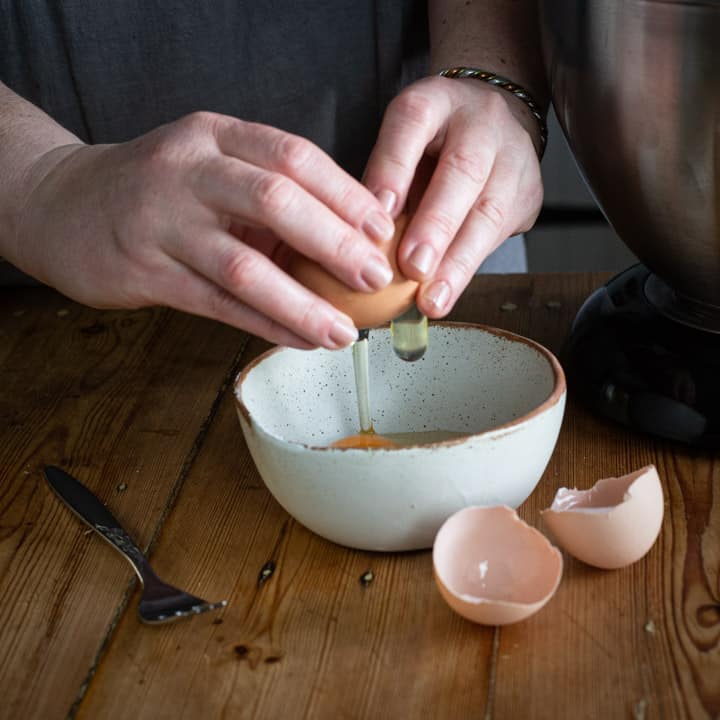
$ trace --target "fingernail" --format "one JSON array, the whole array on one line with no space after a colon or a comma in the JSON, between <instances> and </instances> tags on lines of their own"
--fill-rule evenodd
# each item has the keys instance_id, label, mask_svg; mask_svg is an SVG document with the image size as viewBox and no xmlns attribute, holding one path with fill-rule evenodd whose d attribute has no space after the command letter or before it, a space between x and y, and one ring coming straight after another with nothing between
<instances>
[{"instance_id":1,"label":"fingernail","mask_svg":"<svg viewBox=\"0 0 720 720\"><path fill-rule=\"evenodd\" d=\"M361 276L365 283L373 290L379 290L387 286L393 280L393 272L386 260L375 257L371 257L367 261L361 273Z\"/></svg>"},{"instance_id":2,"label":"fingernail","mask_svg":"<svg viewBox=\"0 0 720 720\"><path fill-rule=\"evenodd\" d=\"M357 340L358 334L357 330L349 319L338 317L331 327L329 333L329 340L337 347L344 347Z\"/></svg>"},{"instance_id":3,"label":"fingernail","mask_svg":"<svg viewBox=\"0 0 720 720\"><path fill-rule=\"evenodd\" d=\"M429 244L423 243L416 247L407 260L417 271L423 275L425 275L430 271L434 264L435 256L435 251Z\"/></svg>"},{"instance_id":4,"label":"fingernail","mask_svg":"<svg viewBox=\"0 0 720 720\"><path fill-rule=\"evenodd\" d=\"M387 213L392 214L397 201L397 197L395 193L388 189L384 189L379 191L376 196L380 203Z\"/></svg>"},{"instance_id":5,"label":"fingernail","mask_svg":"<svg viewBox=\"0 0 720 720\"><path fill-rule=\"evenodd\" d=\"M429 286L423 293L423 297L433 305L437 310L442 311L448 302L451 292L449 284L444 281L436 281Z\"/></svg>"},{"instance_id":6,"label":"fingernail","mask_svg":"<svg viewBox=\"0 0 720 720\"><path fill-rule=\"evenodd\" d=\"M394 231L394 224L390 217L381 212L373 212L366 218L363 229L372 239L383 243L387 242L393 237Z\"/></svg>"}]
</instances>

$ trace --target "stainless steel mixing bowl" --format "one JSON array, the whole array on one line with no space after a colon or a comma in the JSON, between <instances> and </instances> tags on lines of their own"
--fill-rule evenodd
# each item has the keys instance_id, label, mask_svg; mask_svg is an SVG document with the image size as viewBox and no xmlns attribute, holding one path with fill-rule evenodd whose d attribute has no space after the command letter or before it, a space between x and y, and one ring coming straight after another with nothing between
<instances>
[{"instance_id":1,"label":"stainless steel mixing bowl","mask_svg":"<svg viewBox=\"0 0 720 720\"><path fill-rule=\"evenodd\" d=\"M669 314L696 326L720 332L720 90L720 0L586 0L540 0L545 60L557 115L582 172L602 210L623 241L665 283L655 280L646 287L647 296Z\"/></svg>"}]
</instances>

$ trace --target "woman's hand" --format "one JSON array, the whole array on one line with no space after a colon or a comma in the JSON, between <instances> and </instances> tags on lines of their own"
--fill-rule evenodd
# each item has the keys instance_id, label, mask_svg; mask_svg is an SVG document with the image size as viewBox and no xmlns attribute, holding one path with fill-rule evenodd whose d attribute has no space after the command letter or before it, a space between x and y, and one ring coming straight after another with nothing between
<instances>
[{"instance_id":1,"label":"woman's hand","mask_svg":"<svg viewBox=\"0 0 720 720\"><path fill-rule=\"evenodd\" d=\"M539 130L536 122L522 102L503 91L478 80L429 77L410 85L389 105L365 174L365 183L394 215L402 210L409 196L411 206L417 190L420 195L416 208L409 208L412 218L398 252L399 266L406 276L421 282L417 300L419 308L429 317L438 318L448 313L484 259L509 236L530 229L539 212L543 196L539 162L534 141L539 143ZM429 158L432 162L430 173L424 172Z\"/></svg>"},{"instance_id":2,"label":"woman's hand","mask_svg":"<svg viewBox=\"0 0 720 720\"><path fill-rule=\"evenodd\" d=\"M393 237L393 221L376 198L309 141L272 128L214 114L198 112L127 143L102 146L70 145L50 151L37 162L29 176L35 177L16 225L14 261L23 269L77 301L97 307L133 308L160 304L222 321L278 343L304 348L320 345L331 348L347 345L357 337L351 320L288 276L283 269L293 249L317 261L349 286L366 292L388 284L393 274L379 245Z\"/></svg>"}]
</instances>

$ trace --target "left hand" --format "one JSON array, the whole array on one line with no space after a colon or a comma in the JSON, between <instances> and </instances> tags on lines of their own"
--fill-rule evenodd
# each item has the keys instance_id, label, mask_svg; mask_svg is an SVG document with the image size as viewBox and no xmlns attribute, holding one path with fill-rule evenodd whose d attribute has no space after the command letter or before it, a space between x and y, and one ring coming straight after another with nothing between
<instances>
[{"instance_id":1,"label":"left hand","mask_svg":"<svg viewBox=\"0 0 720 720\"><path fill-rule=\"evenodd\" d=\"M411 220L398 251L399 267L407 277L420 281L417 302L419 309L432 319L442 317L449 312L483 260L508 237L531 228L541 208L543 193L536 143L539 137L537 122L523 103L506 92L475 79L451 79L437 76L425 78L409 86L389 104L366 170L364 182L394 216L403 210L410 194L419 190L421 195L416 209L410 208ZM422 169L430 158L435 163L430 176L424 179Z\"/></svg>"}]
</instances>

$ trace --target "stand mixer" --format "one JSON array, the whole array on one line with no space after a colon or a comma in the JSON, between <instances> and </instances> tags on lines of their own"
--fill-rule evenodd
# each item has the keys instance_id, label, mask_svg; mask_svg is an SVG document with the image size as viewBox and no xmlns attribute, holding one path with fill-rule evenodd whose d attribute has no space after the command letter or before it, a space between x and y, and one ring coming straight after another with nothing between
<instances>
[{"instance_id":1,"label":"stand mixer","mask_svg":"<svg viewBox=\"0 0 720 720\"><path fill-rule=\"evenodd\" d=\"M583 176L606 218L642 263L624 271L587 298L575 320L563 352L570 388L596 412L640 431L702 447L720 448L720 0L542 0L540 7L545 62L555 111Z\"/></svg>"}]
</instances>

